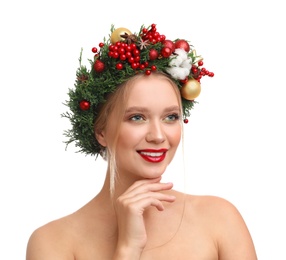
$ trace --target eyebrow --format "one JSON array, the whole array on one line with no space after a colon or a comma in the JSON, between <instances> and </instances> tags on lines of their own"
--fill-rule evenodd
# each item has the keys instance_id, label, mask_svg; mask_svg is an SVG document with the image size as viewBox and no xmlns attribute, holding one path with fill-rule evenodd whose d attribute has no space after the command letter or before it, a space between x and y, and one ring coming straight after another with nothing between
<instances>
[{"instance_id":1,"label":"eyebrow","mask_svg":"<svg viewBox=\"0 0 286 260\"><path fill-rule=\"evenodd\" d=\"M148 108L136 106L132 106L132 107L127 108L125 112L126 113L135 112L133 111L139 112L143 112L141 113L148 112ZM167 112L176 111L180 112L180 110L179 106L178 106L174 105L176 106L171 106L164 109L164 112Z\"/></svg>"}]
</instances>

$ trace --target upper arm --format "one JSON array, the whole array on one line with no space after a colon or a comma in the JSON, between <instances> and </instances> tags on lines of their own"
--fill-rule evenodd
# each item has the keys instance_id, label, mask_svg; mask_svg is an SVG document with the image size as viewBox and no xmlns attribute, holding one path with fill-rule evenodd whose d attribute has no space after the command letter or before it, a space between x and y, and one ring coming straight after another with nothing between
<instances>
[{"instance_id":1,"label":"upper arm","mask_svg":"<svg viewBox=\"0 0 286 260\"><path fill-rule=\"evenodd\" d=\"M249 260L257 260L254 244L246 224L243 218L240 213L234 205L227 201L223 199L219 199L217 212L218 216L218 221L219 225L217 225L216 231L218 239L218 252L220 260L227 260L231 259L234 260L242 260L240 259Z\"/></svg>"}]
</instances>

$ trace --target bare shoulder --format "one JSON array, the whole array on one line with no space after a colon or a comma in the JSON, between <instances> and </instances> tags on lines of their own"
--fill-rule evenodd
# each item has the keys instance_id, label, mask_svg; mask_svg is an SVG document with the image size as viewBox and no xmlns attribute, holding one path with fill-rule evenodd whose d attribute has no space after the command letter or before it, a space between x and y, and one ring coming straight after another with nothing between
<instances>
[{"instance_id":1,"label":"bare shoulder","mask_svg":"<svg viewBox=\"0 0 286 260\"><path fill-rule=\"evenodd\" d=\"M215 196L203 196L187 195L186 204L186 217L194 218L198 218L202 220L206 225L210 225L215 232L215 228L217 228L220 234L224 230L228 231L231 226L232 231L236 229L241 230L241 228L246 229L246 225L242 216L239 211L234 204L227 200L223 198Z\"/></svg>"},{"instance_id":2,"label":"bare shoulder","mask_svg":"<svg viewBox=\"0 0 286 260\"><path fill-rule=\"evenodd\" d=\"M257 259L253 242L247 226L241 214L235 205L229 201L223 198L215 196L201 196L187 195L186 202L186 218L190 221L197 221L198 224L206 228L206 230L213 238L214 242L217 246L220 259L246 259L255 260Z\"/></svg>"},{"instance_id":3,"label":"bare shoulder","mask_svg":"<svg viewBox=\"0 0 286 260\"><path fill-rule=\"evenodd\" d=\"M74 234L71 222L71 216L67 216L60 219L52 221L38 228L32 233L30 237L27 245L26 260L36 260L40 259L43 260L49 259L58 260L69 260L74 259L71 248L71 243L73 235Z\"/></svg>"},{"instance_id":4,"label":"bare shoulder","mask_svg":"<svg viewBox=\"0 0 286 260\"><path fill-rule=\"evenodd\" d=\"M105 259L99 254L103 252L110 252L107 250L105 251L101 249L106 245L107 238L111 244L114 233L107 216L93 199L90 202L71 214L48 223L35 230L30 236L27 247L27 255L26 260L60 260L89 259L95 259L95 256L100 257L97 259Z\"/></svg>"},{"instance_id":5,"label":"bare shoulder","mask_svg":"<svg viewBox=\"0 0 286 260\"><path fill-rule=\"evenodd\" d=\"M234 218L241 221L242 217L240 213L234 204L227 200L221 197L206 195L202 196L194 195L187 195L187 203L191 208L196 210L196 212L201 213L206 213L213 218L217 218L221 219L228 218Z\"/></svg>"}]
</instances>

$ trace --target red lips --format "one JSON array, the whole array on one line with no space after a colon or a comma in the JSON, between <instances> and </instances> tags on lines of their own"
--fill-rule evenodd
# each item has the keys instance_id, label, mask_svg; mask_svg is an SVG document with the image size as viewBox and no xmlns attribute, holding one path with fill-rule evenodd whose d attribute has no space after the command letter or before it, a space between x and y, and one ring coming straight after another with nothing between
<instances>
[{"instance_id":1,"label":"red lips","mask_svg":"<svg viewBox=\"0 0 286 260\"><path fill-rule=\"evenodd\" d=\"M145 150L141 150L137 151L142 158L147 161L153 163L157 163L161 162L165 159L166 155L166 151L167 153L168 149L143 149Z\"/></svg>"}]
</instances>

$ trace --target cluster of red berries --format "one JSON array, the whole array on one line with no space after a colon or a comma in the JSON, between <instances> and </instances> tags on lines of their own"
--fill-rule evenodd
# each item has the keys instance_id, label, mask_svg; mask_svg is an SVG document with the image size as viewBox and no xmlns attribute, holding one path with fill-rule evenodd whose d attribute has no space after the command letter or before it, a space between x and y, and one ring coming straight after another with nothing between
<instances>
[{"instance_id":1,"label":"cluster of red berries","mask_svg":"<svg viewBox=\"0 0 286 260\"><path fill-rule=\"evenodd\" d=\"M116 68L118 70L122 70L124 67L124 62L128 62L132 69L137 70L135 69L145 70L145 74L148 75L153 71L157 69L155 65L149 66L149 61L140 62L140 56L141 52L140 49L146 48L146 46L160 42L164 43L166 39L165 35L161 35L161 34L157 32L156 25L152 24L150 29L143 28L139 40L137 39L134 40L132 34L130 37L130 43L128 43L128 38L125 42L123 41L117 41L116 43L109 45L108 50L108 55L110 58L117 59ZM149 49L149 60L156 60L160 55L166 58L172 54L173 51L174 50L164 45L159 54L154 48ZM97 59L94 64L94 70L97 72L102 72L105 67L103 62ZM96 47L93 47L91 52L96 53L95 56L100 55L96 52L98 51ZM100 43L98 47L103 47L105 43Z\"/></svg>"},{"instance_id":2,"label":"cluster of red berries","mask_svg":"<svg viewBox=\"0 0 286 260\"><path fill-rule=\"evenodd\" d=\"M149 63L146 61L142 63L140 63L140 51L134 42L129 44L124 42L119 41L114 44L112 44L107 48L109 49L108 56L111 58L118 59L118 62L116 64L116 69L121 70L124 68L123 62L126 61L129 63L132 69L139 69L143 70L149 66ZM97 72L102 72L104 69L104 63L98 59L97 59L94 64L94 70ZM150 69L146 70L146 74L150 74L152 70L156 70L156 66L152 65ZM97 49L95 47L91 50L96 53Z\"/></svg>"},{"instance_id":3,"label":"cluster of red berries","mask_svg":"<svg viewBox=\"0 0 286 260\"><path fill-rule=\"evenodd\" d=\"M200 82L200 81L203 76L207 76L212 77L214 76L214 73L209 71L205 68L204 67L202 68L198 68L202 66L203 66L203 62L201 59L199 62L198 60L198 65L193 65L191 69L192 73L194 76L194 78Z\"/></svg>"},{"instance_id":4,"label":"cluster of red berries","mask_svg":"<svg viewBox=\"0 0 286 260\"><path fill-rule=\"evenodd\" d=\"M110 58L119 59L119 61L116 65L117 70L122 70L124 66L123 65L122 61L127 61L130 65L132 69L139 69L143 70L149 66L149 63L146 61L142 63L140 63L140 56L141 52L140 51L137 47L135 43L132 43L128 44L124 42L116 42L116 43L109 46L109 50L108 54ZM151 70L156 70L156 66L152 66Z\"/></svg>"},{"instance_id":5,"label":"cluster of red berries","mask_svg":"<svg viewBox=\"0 0 286 260\"><path fill-rule=\"evenodd\" d=\"M143 41L148 41L152 44L155 44L159 42L164 42L166 38L165 35L161 35L158 31L157 33L156 25L154 24L152 24L150 29L148 31L147 28L143 28L142 30L142 34L140 35Z\"/></svg>"}]
</instances>

